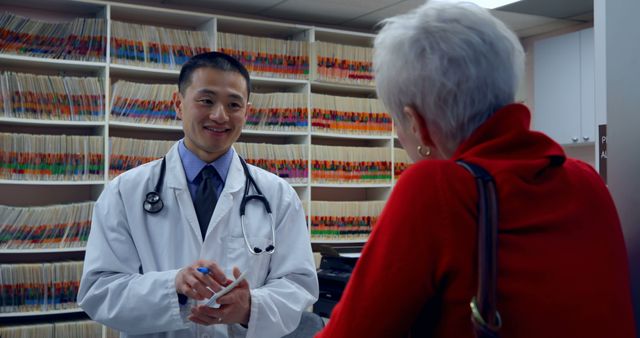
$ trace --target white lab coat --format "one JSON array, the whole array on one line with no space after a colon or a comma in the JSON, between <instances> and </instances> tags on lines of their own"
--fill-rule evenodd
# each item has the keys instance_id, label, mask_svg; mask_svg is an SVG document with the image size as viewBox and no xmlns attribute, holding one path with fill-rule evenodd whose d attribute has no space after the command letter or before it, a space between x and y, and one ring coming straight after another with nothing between
<instances>
[{"instance_id":1,"label":"white lab coat","mask_svg":"<svg viewBox=\"0 0 640 338\"><path fill-rule=\"evenodd\" d=\"M168 337L281 337L296 328L302 312L316 301L318 296L318 284L314 261L302 206L296 192L281 178L253 166L249 169L257 184L270 202L275 220L276 240L274 253L252 256L246 247L240 225L239 208L245 185L245 176L238 156L234 155L225 184L212 217L203 243L195 211L176 143L166 155L166 174L161 193L165 208L157 214L146 213L143 209L143 201L147 193L153 190L160 174L160 160L144 164L117 177L108 184L95 205L78 299L79 305L95 320L123 332L123 336ZM237 324L201 326L187 320L192 302L183 307L179 305L175 287L175 277L180 269L199 259L214 260L231 279L233 265L248 273L247 277L251 290L251 310L248 330ZM267 215L259 201L247 204L245 221L246 231L252 246L263 248L271 242L271 230Z\"/></svg>"}]
</instances>

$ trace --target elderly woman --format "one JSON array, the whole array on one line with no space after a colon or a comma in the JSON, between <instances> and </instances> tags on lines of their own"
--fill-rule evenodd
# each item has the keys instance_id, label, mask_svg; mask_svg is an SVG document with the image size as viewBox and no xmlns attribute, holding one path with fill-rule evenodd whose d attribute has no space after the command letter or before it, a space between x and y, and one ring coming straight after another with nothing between
<instances>
[{"instance_id":1,"label":"elderly woman","mask_svg":"<svg viewBox=\"0 0 640 338\"><path fill-rule=\"evenodd\" d=\"M500 334L504 337L634 337L627 257L618 217L608 190L596 172L587 164L566 157L561 146L542 133L529 130L530 113L525 105L513 103L523 68L523 50L515 35L485 10L468 3L429 2L413 12L388 19L375 41L374 63L378 93L393 116L400 141L415 163L399 179L364 249L341 300L332 313L330 321L318 337L474 337L469 303L477 291L478 250L477 235L478 194L473 176L455 161L461 160L484 167L495 179L498 204L497 307L502 319Z\"/></svg>"}]
</instances>

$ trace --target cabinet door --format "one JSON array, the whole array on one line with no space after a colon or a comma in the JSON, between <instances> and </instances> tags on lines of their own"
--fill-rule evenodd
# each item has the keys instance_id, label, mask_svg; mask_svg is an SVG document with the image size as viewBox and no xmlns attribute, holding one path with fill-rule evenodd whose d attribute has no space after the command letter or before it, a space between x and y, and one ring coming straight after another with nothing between
<instances>
[{"instance_id":1,"label":"cabinet door","mask_svg":"<svg viewBox=\"0 0 640 338\"><path fill-rule=\"evenodd\" d=\"M538 41L534 45L534 98L533 129L539 130L545 133L561 144L577 143L580 139L580 92L581 88L580 79L580 32L575 32Z\"/></svg>"},{"instance_id":2,"label":"cabinet door","mask_svg":"<svg viewBox=\"0 0 640 338\"><path fill-rule=\"evenodd\" d=\"M594 57L595 53L594 44L594 28L591 28L580 31L581 65L581 129L580 142L595 142L595 66Z\"/></svg>"}]
</instances>

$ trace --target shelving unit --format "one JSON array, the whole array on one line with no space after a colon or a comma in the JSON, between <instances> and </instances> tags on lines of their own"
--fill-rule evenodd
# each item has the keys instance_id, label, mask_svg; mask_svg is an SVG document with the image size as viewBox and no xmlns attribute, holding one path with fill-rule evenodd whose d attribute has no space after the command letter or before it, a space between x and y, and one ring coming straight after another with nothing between
<instances>
[{"instance_id":1,"label":"shelving unit","mask_svg":"<svg viewBox=\"0 0 640 338\"><path fill-rule=\"evenodd\" d=\"M98 72L102 70L106 67L106 63L102 62L80 61L56 59L8 54L0 54L0 63L5 67L24 67L26 61L29 65L29 69L36 70L47 70L54 69L60 71Z\"/></svg>"},{"instance_id":2,"label":"shelving unit","mask_svg":"<svg viewBox=\"0 0 640 338\"><path fill-rule=\"evenodd\" d=\"M27 317L31 317L47 315L55 315L70 314L83 313L82 309L78 308L72 309L59 310L43 311L34 311L22 312L4 313L0 313L0 318L8 318Z\"/></svg>"},{"instance_id":3,"label":"shelving unit","mask_svg":"<svg viewBox=\"0 0 640 338\"><path fill-rule=\"evenodd\" d=\"M0 71L6 71L63 76L92 76L100 78L105 96L104 118L99 121L70 121L0 117L0 133L12 133L88 135L101 136L104 141L104 180L76 181L36 181L0 179L0 205L21 206L39 206L96 200L109 180L110 137L119 137L156 140L177 140L183 137L181 125L155 125L112 120L111 115L111 89L116 80L154 84L176 84L180 70L159 68L113 62L110 47L113 21L155 26L164 28L203 31L209 33L211 50L218 50L217 33L221 32L277 39L309 42L309 74L304 79L274 78L252 74L252 93L292 92L307 94L308 124L304 131L244 130L238 142L305 145L307 152L308 179L306 183L291 183L309 214L313 214L311 201L385 201L395 183L392 171L390 181L383 183L316 183L311 178L311 146L316 145L343 147L384 147L388 149L393 169L394 130L387 135L361 135L315 131L311 125L311 94L317 94L363 98L375 98L375 87L371 85L358 85L314 80L315 58L314 42L318 41L370 48L374 35L309 26L247 19L92 0L55 0L44 3L33 0L8 0L0 4L0 10L40 20L63 22L78 17L106 19L106 37L108 46L104 62L64 60L0 53ZM84 255L84 248L58 249L0 250L0 260L3 264L74 259L81 260ZM37 322L46 321L48 314L56 320L68 313L77 314L80 310L50 312L0 314L0 325L11 322L10 318L38 317ZM362 246L367 239L312 239L313 245Z\"/></svg>"}]
</instances>

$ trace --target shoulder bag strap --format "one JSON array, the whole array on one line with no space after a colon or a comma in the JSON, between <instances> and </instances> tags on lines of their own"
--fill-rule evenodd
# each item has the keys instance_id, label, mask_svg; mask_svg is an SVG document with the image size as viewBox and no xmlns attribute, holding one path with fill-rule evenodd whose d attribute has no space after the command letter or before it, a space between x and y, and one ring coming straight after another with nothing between
<instances>
[{"instance_id":1,"label":"shoulder bag strap","mask_svg":"<svg viewBox=\"0 0 640 338\"><path fill-rule=\"evenodd\" d=\"M496 286L497 252L498 206L495 182L492 176L483 167L460 160L455 162L470 172L475 178L479 197L478 202L478 286L477 295L470 301L471 318L477 338L499 337L498 332L501 326L501 322L496 303Z\"/></svg>"}]
</instances>

